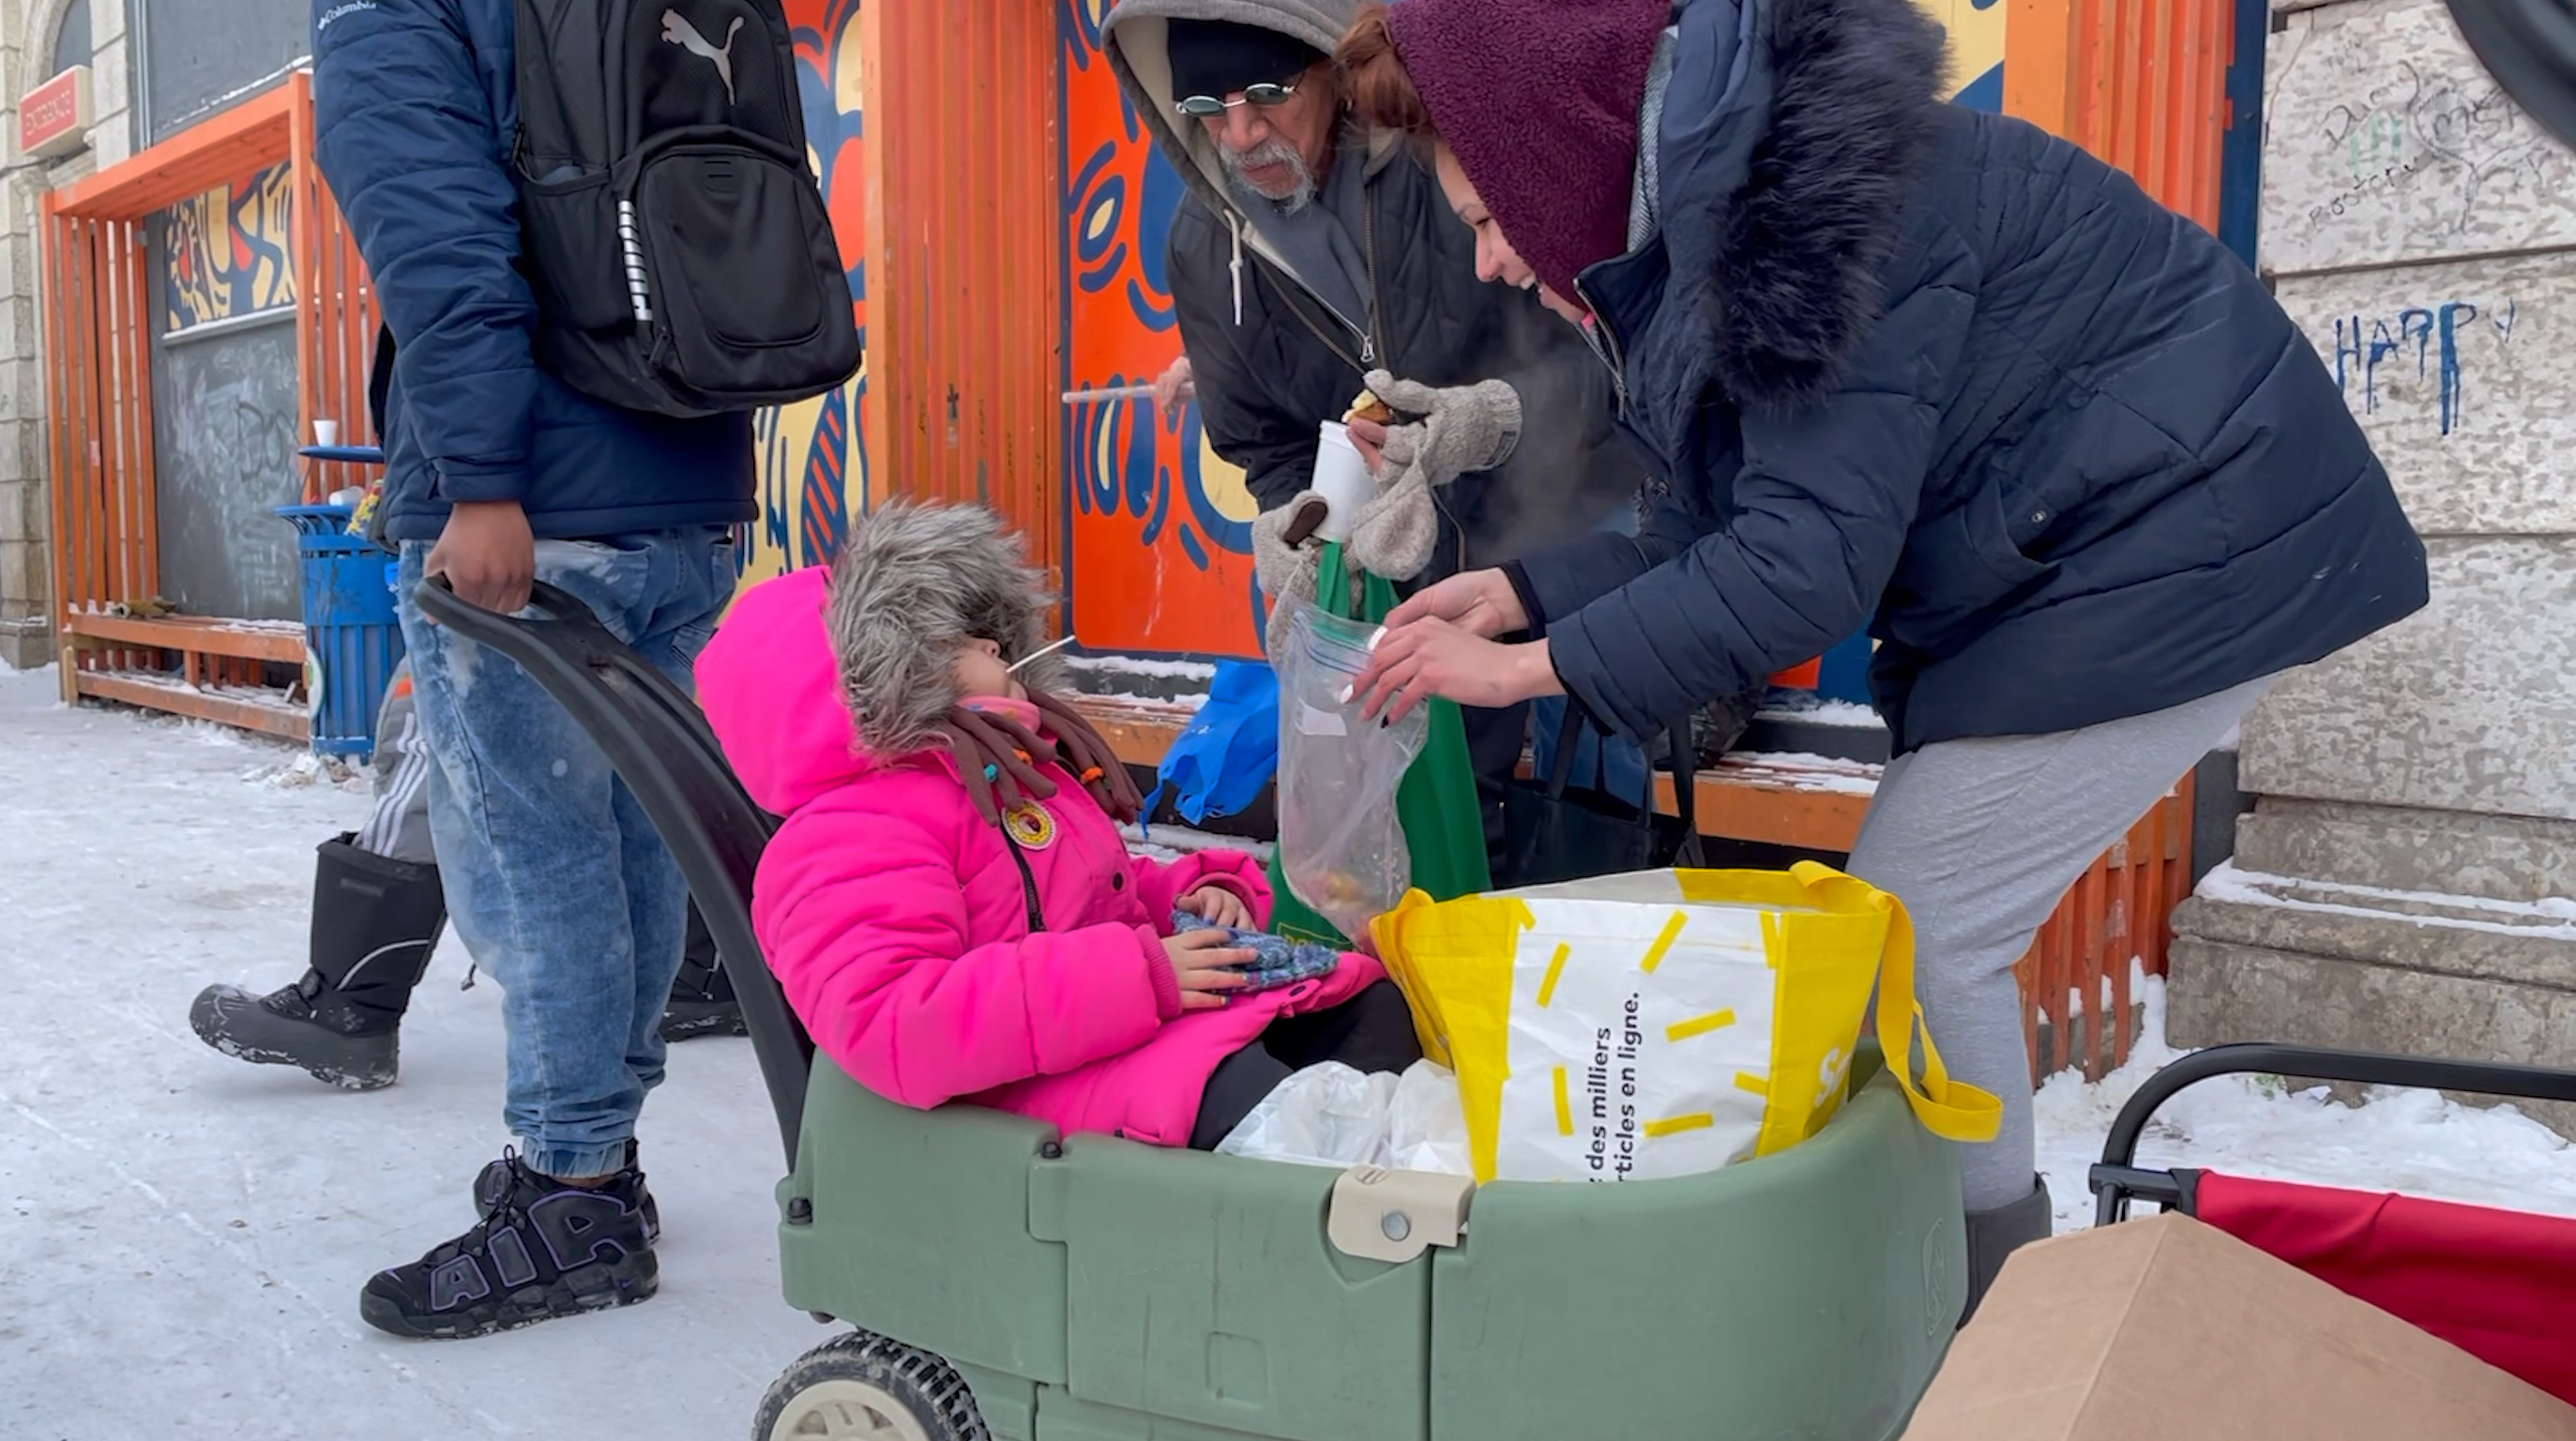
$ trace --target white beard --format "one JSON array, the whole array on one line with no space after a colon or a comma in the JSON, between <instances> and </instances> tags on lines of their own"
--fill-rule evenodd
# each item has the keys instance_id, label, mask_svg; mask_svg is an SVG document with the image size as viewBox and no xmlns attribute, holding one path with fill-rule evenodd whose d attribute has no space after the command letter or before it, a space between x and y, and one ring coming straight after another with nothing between
<instances>
[{"instance_id":1,"label":"white beard","mask_svg":"<svg viewBox=\"0 0 2576 1441\"><path fill-rule=\"evenodd\" d=\"M1284 216L1298 213L1315 199L1318 187L1312 171L1294 146L1274 137L1240 156L1219 147L1220 161L1235 188L1274 204ZM1285 196L1269 196L1243 179L1245 169L1274 164L1285 165L1291 169L1296 181Z\"/></svg>"}]
</instances>

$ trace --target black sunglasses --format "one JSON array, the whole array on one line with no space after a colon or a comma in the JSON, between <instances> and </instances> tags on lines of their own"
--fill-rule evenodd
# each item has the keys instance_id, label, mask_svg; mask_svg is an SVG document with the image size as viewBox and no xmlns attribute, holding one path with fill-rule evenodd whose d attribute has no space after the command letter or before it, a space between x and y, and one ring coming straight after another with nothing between
<instances>
[{"instance_id":1,"label":"black sunglasses","mask_svg":"<svg viewBox=\"0 0 2576 1441\"><path fill-rule=\"evenodd\" d=\"M1274 107L1284 103L1296 94L1299 87L1297 83L1263 83L1246 86L1236 100L1206 95L1192 95L1175 102L1175 109L1182 115L1194 118L1211 118L1221 116L1236 106L1246 104L1261 108Z\"/></svg>"}]
</instances>

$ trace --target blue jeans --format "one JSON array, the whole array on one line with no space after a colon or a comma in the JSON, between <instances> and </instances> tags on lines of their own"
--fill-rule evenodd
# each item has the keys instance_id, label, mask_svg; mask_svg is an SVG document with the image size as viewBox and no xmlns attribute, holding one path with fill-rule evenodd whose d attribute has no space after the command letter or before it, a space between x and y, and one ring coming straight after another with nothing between
<instances>
[{"instance_id":1,"label":"blue jeans","mask_svg":"<svg viewBox=\"0 0 2576 1441\"><path fill-rule=\"evenodd\" d=\"M531 1168L558 1178L587 1179L619 1171L646 1093L664 1077L665 1048L658 1027L685 945L687 891L675 860L591 737L517 664L426 622L413 599L431 545L414 540L402 546L399 594L422 734L433 760L428 783L430 823L452 920L477 964L503 988L507 1062L505 1120ZM605 626L683 687L730 596L736 575L728 529L697 527L595 540L537 542L536 576L584 600Z\"/></svg>"}]
</instances>

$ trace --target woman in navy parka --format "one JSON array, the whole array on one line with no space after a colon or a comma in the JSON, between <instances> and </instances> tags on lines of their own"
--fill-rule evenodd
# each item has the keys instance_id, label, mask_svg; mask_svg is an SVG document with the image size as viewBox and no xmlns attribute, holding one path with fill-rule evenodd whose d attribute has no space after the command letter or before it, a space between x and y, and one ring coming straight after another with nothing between
<instances>
[{"instance_id":1,"label":"woman in navy parka","mask_svg":"<svg viewBox=\"0 0 2576 1441\"><path fill-rule=\"evenodd\" d=\"M2034 1180L2028 1079L2012 968L2070 884L2247 712L2272 677L2353 644L2426 603L2425 552L2332 377L2255 276L2203 230L2149 200L2125 175L2023 122L1942 104L1942 33L1908 0L1406 0L1366 10L1340 50L1358 118L1422 142L1490 280L1533 288L1618 370L1622 426L1652 462L1652 515L1639 537L1588 536L1505 569L1456 576L1396 611L1362 689L1399 708L1433 693L1482 707L1563 692L1606 727L1639 737L1870 626L1875 699L1895 744L1851 868L1909 903L1918 929L1926 1012L1954 1074L2007 1099L2002 1136L1963 1152L1975 1295L2016 1244L2048 1233L2052 1208Z\"/></svg>"}]
</instances>

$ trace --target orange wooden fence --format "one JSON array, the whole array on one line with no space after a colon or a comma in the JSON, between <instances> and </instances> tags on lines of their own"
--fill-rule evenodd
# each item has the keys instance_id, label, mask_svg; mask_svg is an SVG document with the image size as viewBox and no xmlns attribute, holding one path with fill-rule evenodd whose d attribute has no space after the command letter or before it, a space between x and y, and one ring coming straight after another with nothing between
<instances>
[{"instance_id":1,"label":"orange wooden fence","mask_svg":"<svg viewBox=\"0 0 2576 1441\"><path fill-rule=\"evenodd\" d=\"M2191 890L2191 840L2194 785L2188 776L2074 885L2017 969L2034 1080L2072 1068L2095 1080L2129 1060L2140 999L2134 992L2133 960L2144 976L2163 976L2172 937L2171 914Z\"/></svg>"},{"instance_id":2,"label":"orange wooden fence","mask_svg":"<svg viewBox=\"0 0 2576 1441\"><path fill-rule=\"evenodd\" d=\"M294 193L293 234L300 389L299 437L310 440L316 419L336 419L343 444L377 444L366 402L380 317L356 241L313 159L313 114L307 77L298 76L289 116ZM311 503L342 488L367 485L377 478L372 467L328 465L309 469L304 499Z\"/></svg>"}]
</instances>

